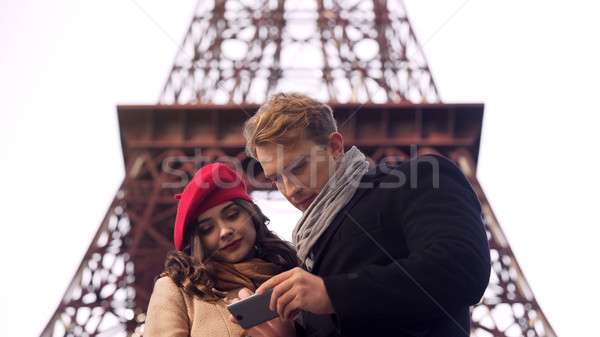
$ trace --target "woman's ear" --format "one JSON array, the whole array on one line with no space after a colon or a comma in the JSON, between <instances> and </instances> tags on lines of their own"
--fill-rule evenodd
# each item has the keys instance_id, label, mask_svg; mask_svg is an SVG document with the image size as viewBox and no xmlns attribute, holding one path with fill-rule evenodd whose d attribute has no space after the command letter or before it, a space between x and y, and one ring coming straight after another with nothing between
<instances>
[{"instance_id":1,"label":"woman's ear","mask_svg":"<svg viewBox=\"0 0 600 337\"><path fill-rule=\"evenodd\" d=\"M328 137L329 145L331 149L334 159L337 159L343 156L344 150L344 145L343 138L341 134L337 132L332 132Z\"/></svg>"}]
</instances>

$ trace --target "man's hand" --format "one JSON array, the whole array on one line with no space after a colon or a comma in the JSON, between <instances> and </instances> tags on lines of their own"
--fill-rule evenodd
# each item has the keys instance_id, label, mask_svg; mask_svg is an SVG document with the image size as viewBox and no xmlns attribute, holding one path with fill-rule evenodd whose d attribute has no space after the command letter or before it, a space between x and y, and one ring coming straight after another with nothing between
<instances>
[{"instance_id":1,"label":"man's hand","mask_svg":"<svg viewBox=\"0 0 600 337\"><path fill-rule=\"evenodd\" d=\"M286 337L295 336L295 329L293 321L285 321L278 317L263 323L257 325L247 330L248 333L253 337ZM233 303L252 295L252 292L246 288L242 288L238 293L239 298L233 299L232 302ZM232 322L238 324L237 320L230 313L229 320Z\"/></svg>"},{"instance_id":2,"label":"man's hand","mask_svg":"<svg viewBox=\"0 0 600 337\"><path fill-rule=\"evenodd\" d=\"M256 291L257 294L263 294L271 288L274 288L271 296L270 309L277 311L282 319L288 321L294 319L301 309L307 311L317 314L333 314L333 308L325 287L323 279L308 272L298 267L296 267L273 277L262 284Z\"/></svg>"}]
</instances>

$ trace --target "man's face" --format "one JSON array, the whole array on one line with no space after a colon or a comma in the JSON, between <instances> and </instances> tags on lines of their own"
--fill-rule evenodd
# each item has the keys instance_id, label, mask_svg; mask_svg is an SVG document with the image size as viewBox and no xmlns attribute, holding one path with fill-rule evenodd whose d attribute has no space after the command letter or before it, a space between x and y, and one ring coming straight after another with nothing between
<instances>
[{"instance_id":1,"label":"man's face","mask_svg":"<svg viewBox=\"0 0 600 337\"><path fill-rule=\"evenodd\" d=\"M328 145L319 145L314 141L306 138L301 132L295 130L300 138L296 146L284 146L279 144L267 143L256 147L258 160L263 168L266 177L274 182L279 190L293 206L304 212L314 200L338 167L339 161L343 155L343 143L339 134L333 133L329 136Z\"/></svg>"}]
</instances>

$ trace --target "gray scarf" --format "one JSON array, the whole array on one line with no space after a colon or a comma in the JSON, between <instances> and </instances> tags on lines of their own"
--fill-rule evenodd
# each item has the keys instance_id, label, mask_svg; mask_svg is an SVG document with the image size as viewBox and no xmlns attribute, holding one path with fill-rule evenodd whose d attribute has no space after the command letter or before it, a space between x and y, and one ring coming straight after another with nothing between
<instances>
[{"instance_id":1,"label":"gray scarf","mask_svg":"<svg viewBox=\"0 0 600 337\"><path fill-rule=\"evenodd\" d=\"M297 250L298 257L304 262L309 271L312 270L313 260L311 250L314 244L330 225L337 214L348 202L354 195L364 174L367 172L369 165L364 156L354 145L342 158L340 165L309 207L303 214L293 230L293 243Z\"/></svg>"}]
</instances>

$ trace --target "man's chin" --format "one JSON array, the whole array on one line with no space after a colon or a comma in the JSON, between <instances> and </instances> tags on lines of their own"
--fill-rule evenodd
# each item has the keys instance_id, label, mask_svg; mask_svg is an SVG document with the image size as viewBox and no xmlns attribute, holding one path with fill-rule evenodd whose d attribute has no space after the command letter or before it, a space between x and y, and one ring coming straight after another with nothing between
<instances>
[{"instance_id":1,"label":"man's chin","mask_svg":"<svg viewBox=\"0 0 600 337\"><path fill-rule=\"evenodd\" d=\"M303 212L307 209L303 208L297 204L293 204L294 207L302 212Z\"/></svg>"},{"instance_id":2,"label":"man's chin","mask_svg":"<svg viewBox=\"0 0 600 337\"><path fill-rule=\"evenodd\" d=\"M317 196L313 195L303 200L303 202L299 203L295 206L297 208L303 212L305 212L310 206L314 201L316 197Z\"/></svg>"}]
</instances>

